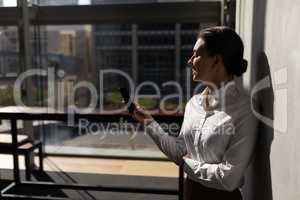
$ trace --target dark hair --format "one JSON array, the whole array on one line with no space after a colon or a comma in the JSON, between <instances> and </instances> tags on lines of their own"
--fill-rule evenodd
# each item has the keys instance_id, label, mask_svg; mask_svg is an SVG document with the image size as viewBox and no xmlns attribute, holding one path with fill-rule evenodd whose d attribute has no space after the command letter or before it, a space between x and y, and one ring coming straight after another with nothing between
<instances>
[{"instance_id":1,"label":"dark hair","mask_svg":"<svg viewBox=\"0 0 300 200\"><path fill-rule=\"evenodd\" d=\"M198 37L204 40L207 51L210 56L217 55L221 56L226 69L228 73L238 76L241 76L247 69L247 60L243 59L244 50L244 46L242 41L239 35L232 29L228 27L222 26L213 27L204 29L200 31Z\"/></svg>"}]
</instances>

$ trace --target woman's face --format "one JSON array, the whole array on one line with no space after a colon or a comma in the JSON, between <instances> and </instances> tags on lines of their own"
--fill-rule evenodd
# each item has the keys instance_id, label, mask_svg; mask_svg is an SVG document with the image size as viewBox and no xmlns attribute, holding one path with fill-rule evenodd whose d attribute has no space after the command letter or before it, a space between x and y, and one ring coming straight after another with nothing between
<instances>
[{"instance_id":1,"label":"woman's face","mask_svg":"<svg viewBox=\"0 0 300 200\"><path fill-rule=\"evenodd\" d=\"M213 56L209 56L207 51L205 47L205 42L202 38L198 38L193 49L193 53L191 57L188 61L189 62L187 63L192 65L192 73L193 81L211 81L214 74L213 66L215 61L215 57Z\"/></svg>"}]
</instances>

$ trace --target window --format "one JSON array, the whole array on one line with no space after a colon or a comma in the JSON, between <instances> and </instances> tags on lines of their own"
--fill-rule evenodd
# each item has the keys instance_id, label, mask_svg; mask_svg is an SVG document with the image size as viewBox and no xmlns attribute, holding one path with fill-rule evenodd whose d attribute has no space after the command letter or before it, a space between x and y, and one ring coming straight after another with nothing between
<instances>
[{"instance_id":1,"label":"window","mask_svg":"<svg viewBox=\"0 0 300 200\"><path fill-rule=\"evenodd\" d=\"M77 1L44 0L37 1L31 0L32 4L47 12L37 15L39 19L32 19L35 25L30 26L30 45L32 45L32 68L53 73L54 80L50 81L44 76L32 76L33 83L30 93L34 98L34 106L48 106L50 101L59 111L67 111L69 107L86 108L93 107L93 112L108 112L124 107L117 89L121 86L129 86L131 81L136 89L140 86L139 94L148 95L136 99L142 106L151 111L168 114L182 114L186 102L192 94L188 94L189 88L192 92L196 85L191 83L191 74L186 64L191 52L199 30L206 27L219 24L220 18L220 3L167 1L173 5L150 0L146 1L107 1L103 0ZM47 123L45 128L36 127L36 137L42 137L46 144L46 151L54 153L75 153L100 155L104 153L110 155L126 155L147 157L164 157L149 137L143 133L143 128L134 124L126 128L118 126L124 122L111 123L81 124L83 128L78 125L70 127L63 123ZM2 26L0 38L0 67L1 81L0 90L7 95L1 95L0 106L12 105L11 87L22 70L19 64L20 58L18 32L16 26ZM178 93L177 87L181 87L183 94L182 101L174 97L167 100L163 103L163 107L159 104L163 98L171 94ZM144 7L139 6L146 3L155 8L164 10L161 15L157 16ZM14 24L18 21L5 20L1 19L0 23ZM157 87L161 93L160 97L155 96ZM59 11L53 15L53 5ZM186 12L186 7L190 8L190 13ZM108 12L98 12L101 8ZM172 80L172 85L164 85ZM90 102L96 102L93 106ZM206 9L207 12L200 12Z\"/></svg>"}]
</instances>

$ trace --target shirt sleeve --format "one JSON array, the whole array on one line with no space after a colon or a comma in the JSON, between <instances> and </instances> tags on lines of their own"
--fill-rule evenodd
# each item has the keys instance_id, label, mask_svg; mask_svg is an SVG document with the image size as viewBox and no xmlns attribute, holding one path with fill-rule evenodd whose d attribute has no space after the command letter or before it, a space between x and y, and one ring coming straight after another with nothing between
<instances>
[{"instance_id":1,"label":"shirt sleeve","mask_svg":"<svg viewBox=\"0 0 300 200\"><path fill-rule=\"evenodd\" d=\"M256 140L256 128L257 122L253 114L249 115L237 126L235 134L232 136L223 157L222 162L213 164L202 162L197 161L190 158L184 158L184 170L191 179L195 181L199 182L208 187L224 190L231 191L239 187L243 179L244 174L247 167L250 163Z\"/></svg>"},{"instance_id":2,"label":"shirt sleeve","mask_svg":"<svg viewBox=\"0 0 300 200\"><path fill-rule=\"evenodd\" d=\"M147 133L152 139L158 147L170 160L174 162L178 165L181 165L183 162L183 156L187 154L186 146L183 135L184 129L185 131L185 125L186 117L185 115L181 128L179 135L176 137L170 135L162 129L160 125L155 121L151 122L146 128ZM186 111L188 106L187 104L186 109Z\"/></svg>"}]
</instances>

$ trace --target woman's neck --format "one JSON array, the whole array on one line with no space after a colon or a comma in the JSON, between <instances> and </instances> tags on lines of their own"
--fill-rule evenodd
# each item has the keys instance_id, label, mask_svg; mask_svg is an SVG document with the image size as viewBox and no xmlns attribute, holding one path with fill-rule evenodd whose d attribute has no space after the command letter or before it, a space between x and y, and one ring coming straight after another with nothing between
<instances>
[{"instance_id":1,"label":"woman's neck","mask_svg":"<svg viewBox=\"0 0 300 200\"><path fill-rule=\"evenodd\" d=\"M234 76L232 75L225 75L227 76L220 77L216 77L214 81L213 79L209 84L208 82L207 87L211 90L209 91L213 91L217 90L225 85L227 84L225 83L227 83L234 79Z\"/></svg>"}]
</instances>

